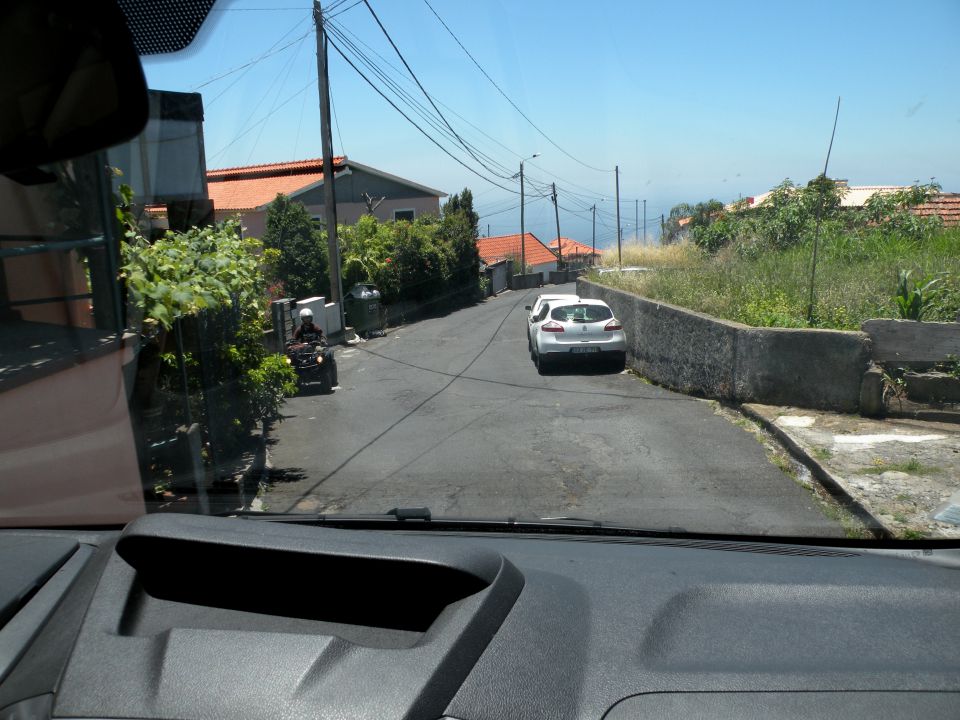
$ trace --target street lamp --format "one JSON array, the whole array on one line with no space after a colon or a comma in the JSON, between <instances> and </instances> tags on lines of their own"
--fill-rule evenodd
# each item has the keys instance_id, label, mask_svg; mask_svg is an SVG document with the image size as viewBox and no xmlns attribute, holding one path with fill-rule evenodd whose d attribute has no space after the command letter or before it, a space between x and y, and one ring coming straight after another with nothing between
<instances>
[{"instance_id":1,"label":"street lamp","mask_svg":"<svg viewBox=\"0 0 960 720\"><path fill-rule=\"evenodd\" d=\"M520 207L521 243L521 265L520 274L525 273L525 235L524 212L524 176L523 169L525 161L538 157L540 153L535 153L529 157L525 158L520 161L520 173L519 171L521 200Z\"/></svg>"}]
</instances>

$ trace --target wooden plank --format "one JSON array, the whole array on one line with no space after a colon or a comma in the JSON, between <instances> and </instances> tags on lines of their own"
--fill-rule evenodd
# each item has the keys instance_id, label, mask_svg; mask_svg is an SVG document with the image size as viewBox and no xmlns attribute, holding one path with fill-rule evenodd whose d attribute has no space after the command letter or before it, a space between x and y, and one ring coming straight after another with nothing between
<instances>
[{"instance_id":1,"label":"wooden plank","mask_svg":"<svg viewBox=\"0 0 960 720\"><path fill-rule=\"evenodd\" d=\"M869 335L872 345L872 358L874 362L886 364L901 364L905 366L930 365L945 360L949 354L960 357L960 323L928 322L920 322L907 320L883 320L877 319L865 321L862 325L862 330Z\"/></svg>"}]
</instances>

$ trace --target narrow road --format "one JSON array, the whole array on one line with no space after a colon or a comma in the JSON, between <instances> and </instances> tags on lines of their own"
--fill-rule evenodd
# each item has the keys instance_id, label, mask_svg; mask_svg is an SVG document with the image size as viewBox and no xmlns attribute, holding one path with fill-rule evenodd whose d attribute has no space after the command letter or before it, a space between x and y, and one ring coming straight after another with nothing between
<instances>
[{"instance_id":1,"label":"narrow road","mask_svg":"<svg viewBox=\"0 0 960 720\"><path fill-rule=\"evenodd\" d=\"M769 462L755 438L715 413L710 403L643 383L631 374L572 368L540 377L527 352L524 309L542 290L508 292L475 306L395 329L389 335L337 351L340 386L333 395L307 394L289 400L270 440L271 484L261 500L265 510L304 512L383 512L397 506L428 506L435 516L533 519L562 516L607 520L653 529L679 528L699 532L843 536L839 524L824 517L811 495ZM571 285L547 289L551 292L575 292Z\"/></svg>"}]
</instances>

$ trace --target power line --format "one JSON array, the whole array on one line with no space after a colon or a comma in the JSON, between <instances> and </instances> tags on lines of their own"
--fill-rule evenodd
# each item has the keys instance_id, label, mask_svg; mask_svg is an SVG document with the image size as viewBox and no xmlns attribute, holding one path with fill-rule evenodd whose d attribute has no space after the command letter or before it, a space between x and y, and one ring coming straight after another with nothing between
<instances>
[{"instance_id":1,"label":"power line","mask_svg":"<svg viewBox=\"0 0 960 720\"><path fill-rule=\"evenodd\" d=\"M507 191L516 194L520 193L493 180L468 165L462 160L454 155L438 141L430 135L377 87L347 56L332 39L328 38L328 42L337 52L364 81L422 134L452 159L469 171L482 179Z\"/></svg>"},{"instance_id":2,"label":"power line","mask_svg":"<svg viewBox=\"0 0 960 720\"><path fill-rule=\"evenodd\" d=\"M317 78L313 78L304 86L277 106L266 115L261 118L248 128L243 131L236 136L226 145L215 153L210 156L211 160L221 155L244 136L251 132L257 127L268 120L271 115L278 111L292 100L300 95L317 82Z\"/></svg>"},{"instance_id":3,"label":"power line","mask_svg":"<svg viewBox=\"0 0 960 720\"><path fill-rule=\"evenodd\" d=\"M439 133L455 140L449 129L444 125L423 105L407 92L382 68L357 46L343 31L339 25L332 22L328 28L330 35L340 40L354 55L359 61L365 65L406 105ZM496 176L502 179L510 179L507 168L493 158L474 147L474 157L479 154L495 165L500 167L502 172L490 171ZM388 66L399 72L395 66L384 60ZM491 171L487 164L481 163L486 170ZM374 51L372 52L383 60L382 56Z\"/></svg>"},{"instance_id":4,"label":"power line","mask_svg":"<svg viewBox=\"0 0 960 720\"><path fill-rule=\"evenodd\" d=\"M305 21L301 19L289 30L270 48L262 54L250 60L243 64L226 71L207 80L193 87L192 90L194 92L206 86L231 75L236 72L253 66L265 59L281 52L291 47L310 35L312 31L308 31L303 35L293 40L287 44L274 50L277 44L298 27Z\"/></svg>"},{"instance_id":5,"label":"power line","mask_svg":"<svg viewBox=\"0 0 960 720\"><path fill-rule=\"evenodd\" d=\"M336 110L333 95L331 91L330 96L331 105L332 109L338 137L340 144L341 155L347 155L342 138L341 128Z\"/></svg>"},{"instance_id":6,"label":"power line","mask_svg":"<svg viewBox=\"0 0 960 720\"><path fill-rule=\"evenodd\" d=\"M568 157L586 168L599 172L610 172L610 171L592 166L580 160L568 152L558 144L533 122L516 104L492 78L467 49L460 40L453 32L433 7L428 0L423 1L441 24L480 71L520 115L550 143Z\"/></svg>"},{"instance_id":7,"label":"power line","mask_svg":"<svg viewBox=\"0 0 960 720\"><path fill-rule=\"evenodd\" d=\"M470 147L463 140L439 109L418 78L373 9L368 0L363 0L363 2L395 52L412 78L430 103L434 110L457 140L473 158L487 169L487 171L504 179L508 179L509 176L495 171L478 158Z\"/></svg>"},{"instance_id":8,"label":"power line","mask_svg":"<svg viewBox=\"0 0 960 720\"><path fill-rule=\"evenodd\" d=\"M303 45L303 39L297 47L296 52L289 58L285 74L282 82L278 87L276 95L274 97L268 116L272 114L274 108L284 88L289 80L292 71L295 65L296 58L298 57ZM249 165L266 125L265 122L260 128L248 155L247 162Z\"/></svg>"},{"instance_id":9,"label":"power line","mask_svg":"<svg viewBox=\"0 0 960 720\"><path fill-rule=\"evenodd\" d=\"M331 14L329 9L324 12L324 18L331 19L345 13L357 5L361 4L364 0L357 0L347 7L337 12ZM338 5L331 6L336 8Z\"/></svg>"},{"instance_id":10,"label":"power line","mask_svg":"<svg viewBox=\"0 0 960 720\"><path fill-rule=\"evenodd\" d=\"M346 27L336 23L335 27L342 41L349 44L352 51L360 57L364 58L364 62L382 77L384 77L384 70L377 68L369 56L358 48L362 46L395 72L406 82L413 83L398 67ZM544 168L531 162L530 165L547 174L552 178L563 183L560 187L564 194L573 194L593 200L603 200L606 196L555 174ZM522 160L524 156L501 142L437 97L432 94L426 93L428 97L475 130L485 138L517 158ZM505 165L486 153L482 152L471 143L472 148L489 162L503 170L503 174L494 173L505 179L508 173L512 178L512 174ZM528 180L542 192L547 192L549 182L539 181L527 174ZM590 194L583 194L567 189L565 185L572 185L587 191ZM390 81L391 87L398 95L402 94L411 101L409 94L404 93ZM444 132L443 128L438 127L432 123L438 131ZM428 116L417 111L426 120ZM415 107L423 107L414 101Z\"/></svg>"}]
</instances>

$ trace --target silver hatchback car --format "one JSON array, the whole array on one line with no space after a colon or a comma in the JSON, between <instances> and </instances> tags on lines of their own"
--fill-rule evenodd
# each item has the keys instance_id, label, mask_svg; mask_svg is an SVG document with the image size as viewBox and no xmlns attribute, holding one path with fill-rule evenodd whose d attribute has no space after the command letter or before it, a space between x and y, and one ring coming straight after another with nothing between
<instances>
[{"instance_id":1,"label":"silver hatchback car","mask_svg":"<svg viewBox=\"0 0 960 720\"><path fill-rule=\"evenodd\" d=\"M531 327L531 352L540 374L544 374L555 364L561 361L583 360L609 363L618 371L623 369L625 364L626 340L621 323L616 319L608 305L601 300L580 298L575 301L549 302L544 316L540 322L533 323Z\"/></svg>"}]
</instances>

